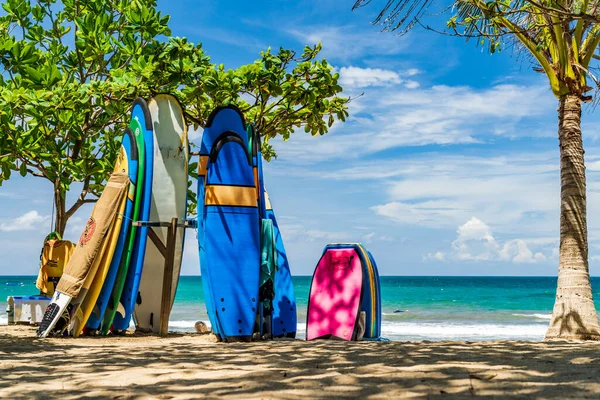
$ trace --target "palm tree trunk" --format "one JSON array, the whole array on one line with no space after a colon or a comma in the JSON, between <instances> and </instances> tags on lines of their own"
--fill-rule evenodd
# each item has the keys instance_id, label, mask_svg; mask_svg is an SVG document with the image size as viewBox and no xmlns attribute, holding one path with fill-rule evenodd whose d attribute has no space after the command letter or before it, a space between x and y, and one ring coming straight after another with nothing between
<instances>
[{"instance_id":1,"label":"palm tree trunk","mask_svg":"<svg viewBox=\"0 0 600 400\"><path fill-rule=\"evenodd\" d=\"M589 339L600 340L600 329L598 317L593 300L589 274L586 212L586 185L583 144L580 125L581 109L581 102L576 96L569 95L559 98L559 126L558 130L560 153L561 199L560 230L560 249L557 292L551 322L546 334L546 339L560 338L567 339Z\"/></svg>"}]
</instances>

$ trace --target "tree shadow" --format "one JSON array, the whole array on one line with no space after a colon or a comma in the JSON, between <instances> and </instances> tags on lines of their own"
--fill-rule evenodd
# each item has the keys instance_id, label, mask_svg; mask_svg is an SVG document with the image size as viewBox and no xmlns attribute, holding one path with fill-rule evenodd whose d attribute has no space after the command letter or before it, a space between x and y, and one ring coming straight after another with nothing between
<instances>
[{"instance_id":1,"label":"tree shadow","mask_svg":"<svg viewBox=\"0 0 600 400\"><path fill-rule=\"evenodd\" d=\"M0 335L0 398L42 398L54 396L66 399L107 397L120 398L187 398L208 397L231 398L323 398L384 397L457 398L478 396L492 398L530 398L535 397L580 398L597 396L600 367L600 345L593 342L492 342L480 343L458 342L372 342L302 341L296 340L225 344L207 342L204 337L194 335L104 338L70 339L34 339L33 330L10 334L10 327L1 327Z\"/></svg>"}]
</instances>

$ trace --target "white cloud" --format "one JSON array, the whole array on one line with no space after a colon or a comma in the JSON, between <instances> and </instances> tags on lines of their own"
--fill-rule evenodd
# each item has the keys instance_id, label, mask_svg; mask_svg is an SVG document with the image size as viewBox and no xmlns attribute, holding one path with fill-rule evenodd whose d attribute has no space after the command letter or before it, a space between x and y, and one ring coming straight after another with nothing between
<instances>
[{"instance_id":1,"label":"white cloud","mask_svg":"<svg viewBox=\"0 0 600 400\"><path fill-rule=\"evenodd\" d=\"M366 243L370 243L374 236L375 236L375 232L372 232L367 234L362 237L362 241Z\"/></svg>"},{"instance_id":2,"label":"white cloud","mask_svg":"<svg viewBox=\"0 0 600 400\"><path fill-rule=\"evenodd\" d=\"M434 253L428 253L427 255L423 256L423 260L426 261L426 260L443 261L446 259L445 253L440 251L438 251Z\"/></svg>"},{"instance_id":3,"label":"white cloud","mask_svg":"<svg viewBox=\"0 0 600 400\"><path fill-rule=\"evenodd\" d=\"M540 124L530 127L529 123L534 117L555 112L554 98L550 94L546 84L530 86L502 85L481 89L459 86L435 86L428 88L416 87L416 83L407 83L408 87L400 85L387 86L369 86L381 81L357 74L348 78L355 85L364 85L364 95L353 100L350 104L350 117L345 124L337 123L329 134L319 137L311 137L298 131L284 146L280 139L272 141L280 158L291 160L297 163L316 162L327 160L355 158L396 148L411 146L471 144L492 142L500 136L512 138L535 137L554 134L554 127L548 129ZM356 95L350 87L349 95Z\"/></svg>"},{"instance_id":4,"label":"white cloud","mask_svg":"<svg viewBox=\"0 0 600 400\"><path fill-rule=\"evenodd\" d=\"M200 272L200 264L198 247L197 234L197 230L188 230L185 234L184 243L184 249L181 270L181 275L198 275Z\"/></svg>"},{"instance_id":5,"label":"white cloud","mask_svg":"<svg viewBox=\"0 0 600 400\"><path fill-rule=\"evenodd\" d=\"M454 220L461 210L456 209L452 203L445 201L427 201L416 204L412 203L392 202L371 207L372 210L379 215L389 218L397 222L408 224L420 224L435 225L439 224L441 218Z\"/></svg>"},{"instance_id":6,"label":"white cloud","mask_svg":"<svg viewBox=\"0 0 600 400\"><path fill-rule=\"evenodd\" d=\"M46 222L51 218L48 216L44 216L40 215L36 210L32 210L12 220L6 222L0 223L0 231L8 232L19 231L38 230L36 229L47 228L45 227L41 227L40 224Z\"/></svg>"},{"instance_id":7,"label":"white cloud","mask_svg":"<svg viewBox=\"0 0 600 400\"><path fill-rule=\"evenodd\" d=\"M393 71L376 68L361 68L352 66L339 68L340 77L338 82L344 89L355 88L362 88L372 86L384 86L400 84L402 81L398 73Z\"/></svg>"},{"instance_id":8,"label":"white cloud","mask_svg":"<svg viewBox=\"0 0 600 400\"><path fill-rule=\"evenodd\" d=\"M416 81L412 80L408 80L404 85L406 88L411 89L415 89L419 87L420 87L420 83Z\"/></svg>"},{"instance_id":9,"label":"white cloud","mask_svg":"<svg viewBox=\"0 0 600 400\"><path fill-rule=\"evenodd\" d=\"M392 237L384 235L379 235L375 232L370 232L370 233L363 235L361 239L362 242L367 243L381 242L381 241L385 242L389 242L396 241Z\"/></svg>"},{"instance_id":10,"label":"white cloud","mask_svg":"<svg viewBox=\"0 0 600 400\"><path fill-rule=\"evenodd\" d=\"M464 86L454 86L438 85L409 96L402 92L391 94L382 99L380 104L384 106L428 106L433 119L438 119L445 115L449 117L486 118L495 117L508 119L515 117L519 118L539 115L544 112L544 106L552 107L553 103L553 97L547 95L549 91L545 85L529 86L522 86L511 84L503 84L479 90Z\"/></svg>"},{"instance_id":11,"label":"white cloud","mask_svg":"<svg viewBox=\"0 0 600 400\"><path fill-rule=\"evenodd\" d=\"M316 228L306 228L305 225L288 223L280 221L280 229L284 243L293 242L309 242L307 243L320 242L326 243L333 242L342 242L350 239L348 232L343 232L327 231Z\"/></svg>"},{"instance_id":12,"label":"white cloud","mask_svg":"<svg viewBox=\"0 0 600 400\"><path fill-rule=\"evenodd\" d=\"M212 42L219 42L224 44L241 48L245 50L251 50L260 51L265 49L269 46L264 42L256 37L251 35L233 35L231 29L227 28L220 28L216 26L211 26L210 29L200 28L196 27L196 25L184 25L183 29L192 34L201 38L203 41L208 39Z\"/></svg>"},{"instance_id":13,"label":"white cloud","mask_svg":"<svg viewBox=\"0 0 600 400\"><path fill-rule=\"evenodd\" d=\"M315 44L319 42L323 43L323 49L322 54L325 59L351 60L362 60L368 56L397 54L408 47L410 43L407 36L400 38L394 35L390 35L365 27L349 25L343 26L306 26L291 30L287 32L304 45L307 44Z\"/></svg>"},{"instance_id":14,"label":"white cloud","mask_svg":"<svg viewBox=\"0 0 600 400\"><path fill-rule=\"evenodd\" d=\"M468 156L434 152L370 161L350 159L343 162L299 166L282 160L276 161L277 166L269 172L281 176L295 176L328 181L355 181L357 186L372 191L371 202L364 205L376 214L401 225L416 225L420 227L448 229L460 225L475 215L495 227L498 233L512 235L527 235L531 237L558 237L559 168L556 151L543 152L513 152L507 155ZM600 240L600 218L595 218L600 207L600 183L595 183L595 173L590 171L588 175L588 199L590 244L596 236ZM589 161L594 163L594 148L588 148ZM368 232L375 231L376 227L370 227Z\"/></svg>"},{"instance_id":15,"label":"white cloud","mask_svg":"<svg viewBox=\"0 0 600 400\"><path fill-rule=\"evenodd\" d=\"M200 139L202 138L203 132L203 128L199 127L198 129L195 129L193 125L188 126L188 138L189 140L194 142L195 144L199 146L200 144Z\"/></svg>"},{"instance_id":16,"label":"white cloud","mask_svg":"<svg viewBox=\"0 0 600 400\"><path fill-rule=\"evenodd\" d=\"M457 229L458 236L452 243L453 254L460 260L490 260L496 257L498 253L498 245L488 226L477 218L473 217Z\"/></svg>"},{"instance_id":17,"label":"white cloud","mask_svg":"<svg viewBox=\"0 0 600 400\"><path fill-rule=\"evenodd\" d=\"M422 71L416 68L412 68L407 70L402 73L403 76L414 76L418 74L422 73Z\"/></svg>"},{"instance_id":18,"label":"white cloud","mask_svg":"<svg viewBox=\"0 0 600 400\"><path fill-rule=\"evenodd\" d=\"M499 243L492 233L488 225L474 216L473 217L464 224L460 226L457 231L457 237L452 243L452 257L459 260L474 261L510 261L514 263L534 263L547 260L547 257L541 252L534 252L530 249L526 240L522 239L515 239L509 240L503 243Z\"/></svg>"},{"instance_id":19,"label":"white cloud","mask_svg":"<svg viewBox=\"0 0 600 400\"><path fill-rule=\"evenodd\" d=\"M391 161L358 164L357 166L323 174L323 179L354 180L381 180L380 186L387 188L387 199L381 199L379 204L371 206L372 211L395 222L438 228L447 228L458 225L476 215L494 225L503 233L526 233L533 236L557 235L557 227L559 188L557 183L559 178L558 165L554 161L556 153L517 153L507 157L469 157L428 153L420 156ZM600 206L600 192L595 192L592 184L588 195L589 207Z\"/></svg>"}]
</instances>

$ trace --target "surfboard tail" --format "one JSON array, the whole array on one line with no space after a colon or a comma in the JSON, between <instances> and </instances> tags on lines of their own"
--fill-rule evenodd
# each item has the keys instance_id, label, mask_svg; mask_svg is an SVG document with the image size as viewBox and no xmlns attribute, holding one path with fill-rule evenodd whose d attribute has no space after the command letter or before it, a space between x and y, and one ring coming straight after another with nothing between
<instances>
[{"instance_id":1,"label":"surfboard tail","mask_svg":"<svg viewBox=\"0 0 600 400\"><path fill-rule=\"evenodd\" d=\"M37 337L43 338L52 335L62 335L69 325L70 321L69 311L67 307L72 300L71 296L56 291L50 303L46 309L39 327L36 333Z\"/></svg>"}]
</instances>

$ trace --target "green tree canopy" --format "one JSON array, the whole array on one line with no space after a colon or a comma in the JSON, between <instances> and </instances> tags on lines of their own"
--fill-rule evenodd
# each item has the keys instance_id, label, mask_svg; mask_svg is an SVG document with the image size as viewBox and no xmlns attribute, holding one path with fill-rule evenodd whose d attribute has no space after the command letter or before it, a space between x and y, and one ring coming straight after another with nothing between
<instances>
[{"instance_id":1,"label":"green tree canopy","mask_svg":"<svg viewBox=\"0 0 600 400\"><path fill-rule=\"evenodd\" d=\"M137 96L150 97L156 93L164 92L176 95L185 106L188 123L202 126L215 105L233 103L240 105L250 121L256 121L265 139L265 153L268 158L275 155L267 140L281 134L285 140L298 126L313 134L324 134L335 119L345 120L347 99L337 95L343 90L337 83L338 77L325 60L318 60L320 46L307 47L299 57L291 50L281 49L275 54L266 49L255 63L232 70L213 65L200 44L194 44L183 38L172 38L168 24L169 18L156 10L156 1L122 0L6 0L1 4L6 14L0 19L0 182L9 179L13 171L46 179L53 185L56 214L55 230L63 234L68 220L83 204L96 201L112 168L119 146L119 139L128 122L128 110ZM82 182L82 189L73 205L66 205L66 195L73 182Z\"/></svg>"}]
</instances>

